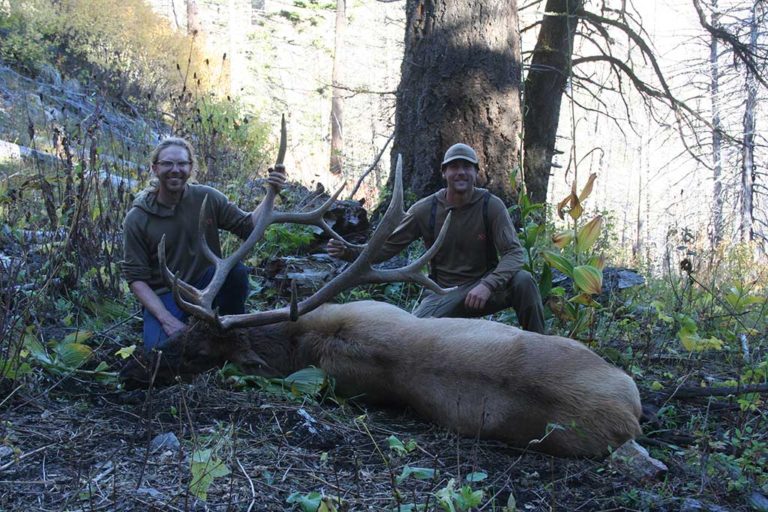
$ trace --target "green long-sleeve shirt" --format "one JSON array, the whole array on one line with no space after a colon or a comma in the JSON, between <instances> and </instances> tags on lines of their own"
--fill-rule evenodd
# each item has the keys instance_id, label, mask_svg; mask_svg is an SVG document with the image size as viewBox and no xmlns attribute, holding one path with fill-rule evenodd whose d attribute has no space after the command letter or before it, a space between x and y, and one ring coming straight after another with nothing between
<instances>
[{"instance_id":1,"label":"green long-sleeve shirt","mask_svg":"<svg viewBox=\"0 0 768 512\"><path fill-rule=\"evenodd\" d=\"M450 228L441 248L432 260L433 279L443 287L460 285L480 280L492 291L507 284L524 263L524 254L505 206L497 196L491 194L488 204L488 220L490 225L487 230L483 217L483 199L487 190L476 188L470 201L462 207L452 208L453 214ZM446 191L442 189L434 194L420 200L409 209L403 220L387 241L379 254L375 256L375 261L385 261L401 251L416 239L422 238L428 246L434 241L443 225L449 209L445 201ZM486 233L491 235L499 260L495 268L488 268ZM437 198L435 215L434 232L430 233L429 228L433 197Z\"/></svg>"},{"instance_id":2,"label":"green long-sleeve shirt","mask_svg":"<svg viewBox=\"0 0 768 512\"><path fill-rule=\"evenodd\" d=\"M225 195L213 188L204 185L188 184L180 201L175 207L168 207L158 202L155 191L143 191L134 201L124 221L124 258L121 262L122 275L128 282L143 281L159 294L168 290L160 270L157 251L162 235L166 236L166 258L170 272L179 272L180 278L187 282L192 283L199 279L211 264L200 249L199 228L199 214L204 198L208 195L205 234L208 245L216 255L221 255L218 229L223 229L231 232L243 239L247 238L253 228L250 213L245 212L229 201Z\"/></svg>"}]
</instances>

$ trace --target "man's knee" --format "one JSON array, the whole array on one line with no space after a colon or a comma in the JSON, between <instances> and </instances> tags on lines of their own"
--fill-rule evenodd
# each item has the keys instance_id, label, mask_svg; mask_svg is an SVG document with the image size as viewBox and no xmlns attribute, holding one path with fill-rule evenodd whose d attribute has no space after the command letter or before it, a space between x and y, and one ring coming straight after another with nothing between
<instances>
[{"instance_id":1,"label":"man's knee","mask_svg":"<svg viewBox=\"0 0 768 512\"><path fill-rule=\"evenodd\" d=\"M244 264L238 263L230 272L225 282L228 287L235 287L238 289L247 289L249 285L248 280L249 270Z\"/></svg>"},{"instance_id":2,"label":"man's knee","mask_svg":"<svg viewBox=\"0 0 768 512\"><path fill-rule=\"evenodd\" d=\"M529 272L524 270L519 270L513 277L511 281L511 286L514 290L518 290L521 292L530 292L532 291L538 294L538 287L533 277Z\"/></svg>"}]
</instances>

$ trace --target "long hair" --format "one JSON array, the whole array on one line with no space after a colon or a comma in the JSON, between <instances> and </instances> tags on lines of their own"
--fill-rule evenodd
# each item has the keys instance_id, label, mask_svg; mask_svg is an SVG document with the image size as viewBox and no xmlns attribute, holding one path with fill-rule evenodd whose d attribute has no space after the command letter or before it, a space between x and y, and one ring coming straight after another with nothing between
<instances>
[{"instance_id":1,"label":"long hair","mask_svg":"<svg viewBox=\"0 0 768 512\"><path fill-rule=\"evenodd\" d=\"M167 137L160 141L150 154L150 167L158 162L159 154L165 149L172 146L176 146L184 148L187 151L189 159L191 163L190 178L191 179L197 169L197 158L193 147L186 139L179 137ZM150 181L149 186L149 190L158 191L158 182L157 178L153 176Z\"/></svg>"}]
</instances>

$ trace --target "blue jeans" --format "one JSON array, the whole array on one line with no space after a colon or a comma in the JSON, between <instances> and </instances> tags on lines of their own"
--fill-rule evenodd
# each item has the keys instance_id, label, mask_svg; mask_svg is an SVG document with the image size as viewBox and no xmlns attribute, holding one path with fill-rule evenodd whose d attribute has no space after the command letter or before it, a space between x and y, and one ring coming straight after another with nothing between
<instances>
[{"instance_id":1,"label":"blue jeans","mask_svg":"<svg viewBox=\"0 0 768 512\"><path fill-rule=\"evenodd\" d=\"M213 303L214 308L218 307L221 315L245 313L245 303L249 293L248 268L239 262L230 272ZM162 348L168 337L157 318L144 308L143 315L144 324L143 331L144 351L148 354L153 348ZM190 315L180 309L174 300L172 291L158 296L170 313L179 320L186 321ZM192 284L197 288L202 289L211 281L215 268L211 265L200 279Z\"/></svg>"}]
</instances>

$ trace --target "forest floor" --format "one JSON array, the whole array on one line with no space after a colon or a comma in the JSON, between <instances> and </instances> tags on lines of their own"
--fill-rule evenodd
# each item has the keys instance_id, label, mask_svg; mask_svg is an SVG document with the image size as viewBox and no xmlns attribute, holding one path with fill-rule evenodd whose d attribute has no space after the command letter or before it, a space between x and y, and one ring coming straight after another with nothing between
<instances>
[{"instance_id":1,"label":"forest floor","mask_svg":"<svg viewBox=\"0 0 768 512\"><path fill-rule=\"evenodd\" d=\"M199 376L195 381L152 390L127 391L80 375L60 378L42 377L33 385L3 386L0 473L0 511L181 510L241 511L450 510L592 511L617 510L757 510L749 479L718 453L718 444L691 430L685 418L703 418L727 431L745 415L732 399L704 398L677 402L673 410L682 428L676 430L645 424L645 436L638 441L669 468L661 479L639 480L618 470L610 457L601 460L557 458L511 448L499 442L463 438L434 425L422 422L406 411L388 410L333 398L323 400L253 389L236 389L217 372ZM644 390L644 401L656 409L659 394ZM164 446L152 447L152 440L164 433L169 440ZM106 358L119 347L101 347ZM701 463L702 444L710 463ZM113 369L121 363L113 356ZM667 370L657 365L659 375Z\"/></svg>"}]
</instances>

